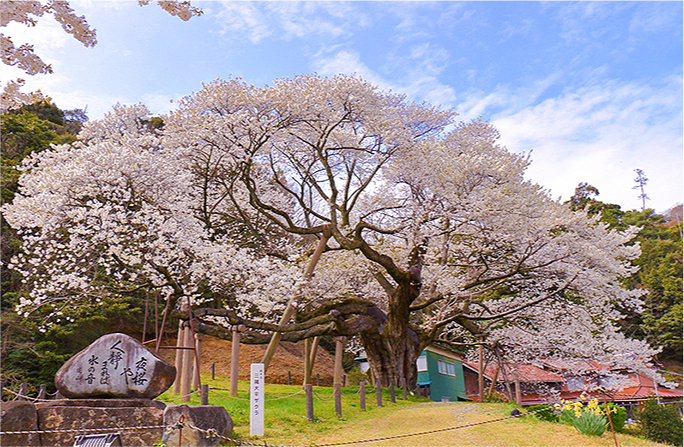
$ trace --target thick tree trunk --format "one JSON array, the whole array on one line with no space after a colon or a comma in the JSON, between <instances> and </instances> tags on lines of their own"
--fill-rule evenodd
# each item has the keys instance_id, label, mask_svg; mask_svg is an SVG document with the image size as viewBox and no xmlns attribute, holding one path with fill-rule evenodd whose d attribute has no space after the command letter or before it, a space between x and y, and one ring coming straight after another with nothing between
<instances>
[{"instance_id":1,"label":"thick tree trunk","mask_svg":"<svg viewBox=\"0 0 684 447\"><path fill-rule=\"evenodd\" d=\"M378 307L368 314L374 317L379 324L379 332L366 331L361 333L361 337L371 369L375 377L380 379L383 386L388 386L393 378L396 384L402 383L402 378L411 389L415 388L417 376L416 360L423 348L416 333L409 328L410 304L415 298L419 292L419 287L407 280L406 284L397 286L390 300L389 311L387 317Z\"/></svg>"},{"instance_id":2,"label":"thick tree trunk","mask_svg":"<svg viewBox=\"0 0 684 447\"><path fill-rule=\"evenodd\" d=\"M389 386L393 378L398 385L404 379L411 390L415 388L417 376L416 361L419 354L418 349L418 344L412 336L407 332L406 336L398 339L394 339L382 334L361 333L361 337L373 375L381 381L382 386Z\"/></svg>"}]
</instances>

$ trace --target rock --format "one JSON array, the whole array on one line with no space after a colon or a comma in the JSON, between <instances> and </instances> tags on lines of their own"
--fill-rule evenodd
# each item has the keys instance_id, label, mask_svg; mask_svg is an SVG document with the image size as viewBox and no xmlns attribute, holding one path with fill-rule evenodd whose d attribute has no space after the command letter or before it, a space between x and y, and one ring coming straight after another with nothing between
<instances>
[{"instance_id":1,"label":"rock","mask_svg":"<svg viewBox=\"0 0 684 447\"><path fill-rule=\"evenodd\" d=\"M38 419L35 407L32 402L24 401L14 401L10 402L0 402L0 431L5 432L9 432L20 431L25 432L38 430ZM4 447L17 447L40 446L40 438L38 433L33 434L27 433L25 434L0 435L0 445Z\"/></svg>"},{"instance_id":2,"label":"rock","mask_svg":"<svg viewBox=\"0 0 684 447\"><path fill-rule=\"evenodd\" d=\"M165 403L142 399L92 399L74 400L66 399L61 400L37 402L35 405L41 430L70 430L64 433L54 432L41 434L41 441L43 446L73 446L75 438L80 434L95 434L120 433L122 445L129 447L138 446L150 446L161 440L164 431L163 424L163 419ZM84 429L93 429L95 432L77 432ZM155 427L143 429L139 427Z\"/></svg>"},{"instance_id":3,"label":"rock","mask_svg":"<svg viewBox=\"0 0 684 447\"><path fill-rule=\"evenodd\" d=\"M183 427L181 443L179 441L180 430L175 430L164 440L167 447L185 446L215 446L220 444L224 440L217 437L211 437L200 431L188 426L191 425L207 431L211 429L215 430L217 434L226 437L232 436L233 428L233 422L231 417L223 406L203 405L205 406L168 405L164 412L164 424L168 426L177 424L182 416L182 422L187 425Z\"/></svg>"},{"instance_id":4,"label":"rock","mask_svg":"<svg viewBox=\"0 0 684 447\"><path fill-rule=\"evenodd\" d=\"M120 333L113 333L101 337L66 362L55 375L55 383L58 390L64 397L79 399L96 397L113 398L145 398L152 399L160 395L172 385L176 374L175 367L131 337Z\"/></svg>"}]
</instances>

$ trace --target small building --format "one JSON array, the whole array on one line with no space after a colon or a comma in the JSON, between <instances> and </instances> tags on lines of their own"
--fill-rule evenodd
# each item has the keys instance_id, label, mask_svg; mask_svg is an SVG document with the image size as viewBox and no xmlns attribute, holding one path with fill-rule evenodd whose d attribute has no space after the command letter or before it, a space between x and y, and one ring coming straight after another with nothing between
<instances>
[{"instance_id":1,"label":"small building","mask_svg":"<svg viewBox=\"0 0 684 447\"><path fill-rule=\"evenodd\" d=\"M436 402L449 402L463 400L469 400L466 395L462 355L458 353L434 344L427 347L417 359L418 379L417 377L418 394L425 396Z\"/></svg>"},{"instance_id":2,"label":"small building","mask_svg":"<svg viewBox=\"0 0 684 447\"><path fill-rule=\"evenodd\" d=\"M515 398L519 397L521 405L543 404L560 399L571 401L578 400L583 393L590 398L596 397L614 402L628 409L651 397L657 397L665 402L682 401L682 390L666 388L656 384L654 380L655 369L650 375L643 372L639 373L615 367L609 361L601 362L594 360L573 360L562 360L541 358L533 363L505 362L506 374L502 373L496 364L490 364L485 367L484 376L485 387L491 387L492 379L496 381L495 390L507 399L507 388ZM467 398L478 401L478 367L473 363L463 362ZM520 385L520 394L516 393L516 387ZM608 391L595 392L595 389L603 389Z\"/></svg>"}]
</instances>

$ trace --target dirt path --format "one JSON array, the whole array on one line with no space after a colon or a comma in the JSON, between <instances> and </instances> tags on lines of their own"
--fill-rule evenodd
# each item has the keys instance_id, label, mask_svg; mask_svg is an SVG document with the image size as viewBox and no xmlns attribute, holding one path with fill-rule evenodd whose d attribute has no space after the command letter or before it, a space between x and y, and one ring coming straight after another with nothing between
<instances>
[{"instance_id":1,"label":"dirt path","mask_svg":"<svg viewBox=\"0 0 684 447\"><path fill-rule=\"evenodd\" d=\"M380 417L358 421L351 421L339 430L331 431L308 441L314 444L322 444L355 440L366 440L440 430L434 433L363 443L359 445L378 447L413 447L417 446L434 447L483 447L547 447L552 446L575 447L614 447L612 433L608 431L601 437L581 435L572 427L535 420L511 419L452 430L442 430L446 428L500 419L508 415L500 413L502 409L481 404L457 403L419 403ZM665 445L617 433L618 444L622 447L665 447Z\"/></svg>"}]
</instances>

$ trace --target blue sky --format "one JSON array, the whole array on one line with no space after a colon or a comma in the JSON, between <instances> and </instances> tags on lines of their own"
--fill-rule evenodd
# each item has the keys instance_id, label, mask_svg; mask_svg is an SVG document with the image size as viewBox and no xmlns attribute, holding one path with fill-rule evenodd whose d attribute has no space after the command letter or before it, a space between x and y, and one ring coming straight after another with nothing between
<instances>
[{"instance_id":1,"label":"blue sky","mask_svg":"<svg viewBox=\"0 0 684 447\"><path fill-rule=\"evenodd\" d=\"M4 30L16 44L33 43L38 54L54 68L55 74L30 77L4 65L0 66L0 79L27 78L28 89L42 89L61 108L86 108L91 119L99 118L115 104L146 103L154 113L163 113L174 107L173 101L200 89L202 83L218 78L239 77L257 86L272 84L274 79L312 73L324 75L356 73L383 89L406 94L410 100L425 101L458 111L464 122L481 116L491 121L501 132L501 143L514 152L531 154L532 163L526 177L548 189L554 198L568 199L581 181L599 188L601 201L620 204L624 210L642 207L634 181L637 167L649 178L647 206L662 212L683 200L683 95L682 91L683 21L682 2L302 2L192 1L205 12L185 23L152 4L141 8L136 1L70 1L71 6L97 30L98 45L88 49L65 33L51 17L42 18L35 28L12 24Z\"/></svg>"}]
</instances>

